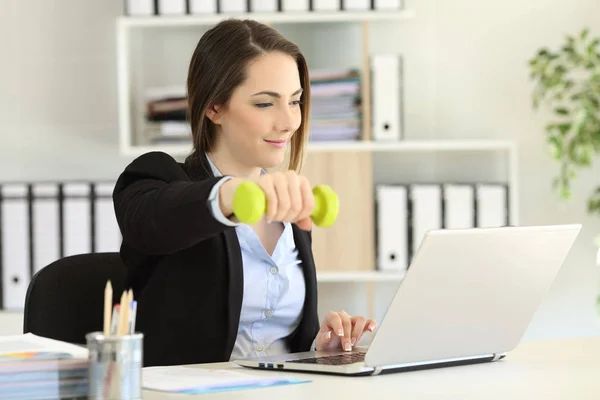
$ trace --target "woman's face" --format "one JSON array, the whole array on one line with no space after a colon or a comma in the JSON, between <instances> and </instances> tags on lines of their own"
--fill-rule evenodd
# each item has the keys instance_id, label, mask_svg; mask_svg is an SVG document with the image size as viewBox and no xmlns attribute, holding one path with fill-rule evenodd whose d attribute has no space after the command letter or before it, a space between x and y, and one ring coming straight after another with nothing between
<instances>
[{"instance_id":1,"label":"woman's face","mask_svg":"<svg viewBox=\"0 0 600 400\"><path fill-rule=\"evenodd\" d=\"M206 115L217 125L215 149L227 152L229 156L246 167L272 168L278 166L284 161L286 148L292 136L300 126L301 120L300 100L302 91L298 68L295 59L283 53L274 52L263 55L249 64L246 70L247 80L235 89L228 103L224 106L211 109Z\"/></svg>"}]
</instances>

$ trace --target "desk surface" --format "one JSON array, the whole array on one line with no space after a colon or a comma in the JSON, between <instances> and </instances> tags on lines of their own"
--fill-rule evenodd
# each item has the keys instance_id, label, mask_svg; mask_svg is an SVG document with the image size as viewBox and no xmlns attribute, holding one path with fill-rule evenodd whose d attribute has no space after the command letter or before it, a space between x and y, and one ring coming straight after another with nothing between
<instances>
[{"instance_id":1,"label":"desk surface","mask_svg":"<svg viewBox=\"0 0 600 400\"><path fill-rule=\"evenodd\" d=\"M242 399L246 400L283 398L287 400L326 399L402 399L400 400L427 398L494 399L600 399L600 337L551 341L523 342L503 361L478 365L462 366L368 377L342 377L303 373L278 372L313 380L312 382L295 385L227 392L207 395L181 395L144 391L144 400L211 399ZM241 368L228 363L198 365L198 367L221 368ZM242 368L243 372L261 374L278 374L270 371L258 371Z\"/></svg>"}]
</instances>

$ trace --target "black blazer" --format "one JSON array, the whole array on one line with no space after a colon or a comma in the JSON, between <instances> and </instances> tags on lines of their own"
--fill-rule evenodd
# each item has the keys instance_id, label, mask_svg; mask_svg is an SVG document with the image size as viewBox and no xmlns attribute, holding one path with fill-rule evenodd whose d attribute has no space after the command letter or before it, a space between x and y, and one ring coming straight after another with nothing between
<instances>
[{"instance_id":1,"label":"black blazer","mask_svg":"<svg viewBox=\"0 0 600 400\"><path fill-rule=\"evenodd\" d=\"M144 333L144 366L202 363L228 361L236 339L242 303L243 289L243 276L241 252L235 229L218 222L212 215L208 205L208 198L211 188L221 177L214 177L205 156L181 164L163 152L152 152L140 156L127 166L117 181L113 195L116 216L123 238L120 254L128 269L127 287L131 287L138 302L136 330ZM294 238L302 263L306 286L306 295L301 324L287 340L291 352L308 351L318 331L316 272L311 247L311 234L293 225Z\"/></svg>"}]
</instances>

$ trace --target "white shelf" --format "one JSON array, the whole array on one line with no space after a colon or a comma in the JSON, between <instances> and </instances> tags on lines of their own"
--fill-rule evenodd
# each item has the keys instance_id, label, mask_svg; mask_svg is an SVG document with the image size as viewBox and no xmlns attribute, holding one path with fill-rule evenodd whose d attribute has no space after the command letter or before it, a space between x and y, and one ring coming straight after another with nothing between
<instances>
[{"instance_id":1,"label":"white shelf","mask_svg":"<svg viewBox=\"0 0 600 400\"><path fill-rule=\"evenodd\" d=\"M165 27L188 26L205 26L215 24L225 19L231 18L252 19L266 23L308 23L341 22L386 21L401 20L414 18L415 14L413 10L400 10L398 11L367 11L303 12L248 13L228 13L220 14L169 16L170 15L154 16L119 16L118 23L123 27Z\"/></svg>"},{"instance_id":2,"label":"white shelf","mask_svg":"<svg viewBox=\"0 0 600 400\"><path fill-rule=\"evenodd\" d=\"M462 140L458 139L452 140L409 140L393 142L357 141L352 141L344 142L340 141L326 142L309 142L307 148L308 152L327 152L332 151L339 152L343 151L354 152L424 152L447 151L493 151L510 150L514 148L514 143L509 141L491 140ZM125 149L125 154L129 156L138 156L145 153L153 151L161 151L169 154L173 156L187 156L191 151L193 145L171 144L160 144L162 145L135 146Z\"/></svg>"},{"instance_id":3,"label":"white shelf","mask_svg":"<svg viewBox=\"0 0 600 400\"><path fill-rule=\"evenodd\" d=\"M337 142L314 142L308 144L308 150L312 152L343 151L390 152L398 152L437 151L462 151L503 150L509 149L513 147L513 143L508 141L488 140L463 140L459 139L441 140L429 139L431 140L406 140L390 142L378 141L359 141Z\"/></svg>"},{"instance_id":4,"label":"white shelf","mask_svg":"<svg viewBox=\"0 0 600 400\"><path fill-rule=\"evenodd\" d=\"M404 272L366 271L342 271L338 272L317 272L317 281L321 283L343 283L382 282L400 282L405 276Z\"/></svg>"}]
</instances>

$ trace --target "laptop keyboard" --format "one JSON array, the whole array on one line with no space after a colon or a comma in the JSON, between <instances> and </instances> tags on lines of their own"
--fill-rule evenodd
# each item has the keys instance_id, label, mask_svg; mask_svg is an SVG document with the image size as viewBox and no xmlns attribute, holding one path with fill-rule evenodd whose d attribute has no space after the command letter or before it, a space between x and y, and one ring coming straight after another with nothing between
<instances>
[{"instance_id":1,"label":"laptop keyboard","mask_svg":"<svg viewBox=\"0 0 600 400\"><path fill-rule=\"evenodd\" d=\"M288 362L312 364L337 365L345 365L360 362L364 362L365 354L367 353L361 352L356 352L354 353L342 354L338 355L317 357L295 360L286 361Z\"/></svg>"}]
</instances>

